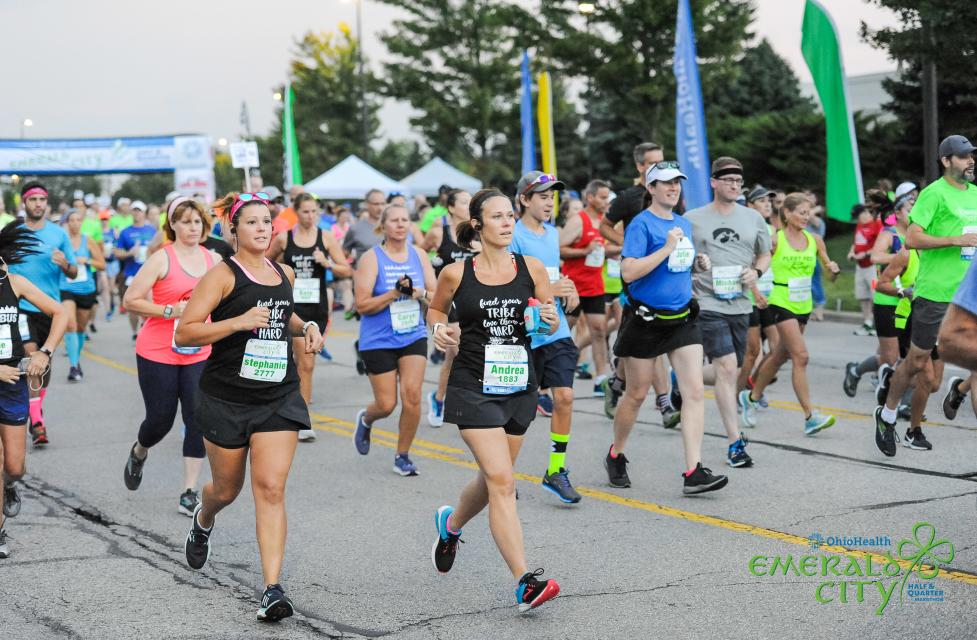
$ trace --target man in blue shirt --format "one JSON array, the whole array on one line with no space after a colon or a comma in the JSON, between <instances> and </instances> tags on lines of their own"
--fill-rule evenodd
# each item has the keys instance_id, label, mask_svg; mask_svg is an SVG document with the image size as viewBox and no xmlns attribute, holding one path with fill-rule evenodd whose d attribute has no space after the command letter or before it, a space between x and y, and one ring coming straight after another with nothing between
<instances>
[{"instance_id":1,"label":"man in blue shirt","mask_svg":"<svg viewBox=\"0 0 977 640\"><path fill-rule=\"evenodd\" d=\"M22 187L22 197L26 215L24 226L32 231L38 239L37 253L29 256L19 263L10 267L10 271L28 279L44 293L55 300L60 301L60 277L62 273L71 279L77 275L77 267L72 247L67 234L62 228L46 220L48 205L48 192L40 182L29 182ZM24 349L27 356L39 350L51 356L42 346L48 341L52 319L24 298L18 303L22 318L20 334L29 333L29 337L24 339ZM35 447L49 443L44 422L42 407L51 375L50 364L47 373L42 379L40 388L36 391L31 385L29 410L30 418L29 430Z\"/></svg>"},{"instance_id":2,"label":"man in blue shirt","mask_svg":"<svg viewBox=\"0 0 977 640\"><path fill-rule=\"evenodd\" d=\"M533 335L532 340L534 363L541 390L550 388L553 400L546 399L541 393L540 412L551 415L551 436L552 444L548 468L542 479L542 486L567 503L578 503L582 496L572 488L565 465L566 452L571 430L573 395L573 385L578 355L562 306L557 305L561 327L551 335ZM579 302L573 282L560 275L560 258L559 233L548 221L553 213L556 192L565 190L565 185L550 174L533 171L522 176L517 185L516 200L521 216L514 229L510 250L520 254L535 257L543 262L554 288L553 295L567 300L567 307L572 310Z\"/></svg>"},{"instance_id":3,"label":"man in blue shirt","mask_svg":"<svg viewBox=\"0 0 977 640\"><path fill-rule=\"evenodd\" d=\"M977 271L972 264L957 289L940 328L938 339L940 357L945 361L965 368L970 371L977 371L977 351L974 347L977 342ZM951 377L948 383L948 389L943 401L943 411L949 421L955 419L957 410L965 398L972 390L976 376L972 374L965 379L960 377ZM971 393L971 402L977 414L977 396Z\"/></svg>"},{"instance_id":4,"label":"man in blue shirt","mask_svg":"<svg viewBox=\"0 0 977 640\"><path fill-rule=\"evenodd\" d=\"M124 299L126 290L135 275L147 259L150 245L156 233L156 229L147 223L146 205L141 201L137 200L130 205L134 223L120 232L114 253L122 262L122 268L118 280L120 300ZM136 339L140 322L140 316L128 312L129 323L132 330L132 339Z\"/></svg>"}]
</instances>

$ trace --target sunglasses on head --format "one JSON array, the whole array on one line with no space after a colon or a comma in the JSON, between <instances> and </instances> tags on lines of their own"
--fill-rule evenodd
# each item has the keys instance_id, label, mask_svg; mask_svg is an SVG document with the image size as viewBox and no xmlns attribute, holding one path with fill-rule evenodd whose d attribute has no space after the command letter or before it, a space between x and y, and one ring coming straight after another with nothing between
<instances>
[{"instance_id":1,"label":"sunglasses on head","mask_svg":"<svg viewBox=\"0 0 977 640\"><path fill-rule=\"evenodd\" d=\"M524 188L522 195L526 194L537 185L546 184L553 182L557 182L556 176L552 174L540 174L535 180Z\"/></svg>"},{"instance_id":2,"label":"sunglasses on head","mask_svg":"<svg viewBox=\"0 0 977 640\"><path fill-rule=\"evenodd\" d=\"M266 205L270 204L270 195L264 192L256 192L252 193L240 193L232 206L230 217L233 218L239 209L249 203L258 202Z\"/></svg>"},{"instance_id":3,"label":"sunglasses on head","mask_svg":"<svg viewBox=\"0 0 977 640\"><path fill-rule=\"evenodd\" d=\"M652 168L659 170L666 170L671 169L680 170L680 166L679 162L675 161L663 161L655 164Z\"/></svg>"}]
</instances>

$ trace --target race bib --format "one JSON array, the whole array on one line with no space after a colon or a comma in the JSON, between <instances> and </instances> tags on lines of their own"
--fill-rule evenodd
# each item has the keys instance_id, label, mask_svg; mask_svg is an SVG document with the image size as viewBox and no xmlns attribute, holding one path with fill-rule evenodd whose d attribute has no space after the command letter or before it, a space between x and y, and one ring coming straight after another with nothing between
<instances>
[{"instance_id":1,"label":"race bib","mask_svg":"<svg viewBox=\"0 0 977 640\"><path fill-rule=\"evenodd\" d=\"M111 240L104 241L104 251L107 257L112 256L114 249L114 244Z\"/></svg>"},{"instance_id":2,"label":"race bib","mask_svg":"<svg viewBox=\"0 0 977 640\"><path fill-rule=\"evenodd\" d=\"M713 288L716 297L722 299L734 299L742 295L742 286L741 279L743 268L735 265L733 266L714 266L712 270Z\"/></svg>"},{"instance_id":3,"label":"race bib","mask_svg":"<svg viewBox=\"0 0 977 640\"><path fill-rule=\"evenodd\" d=\"M173 333L173 338L171 344L171 351L180 355L195 355L201 351L201 347L185 347L177 346L175 342L175 336L179 322L179 319L174 320Z\"/></svg>"},{"instance_id":4,"label":"race bib","mask_svg":"<svg viewBox=\"0 0 977 640\"><path fill-rule=\"evenodd\" d=\"M774 277L772 269L768 269L757 281L757 288L764 296L768 296L772 293L774 286Z\"/></svg>"},{"instance_id":5,"label":"race bib","mask_svg":"<svg viewBox=\"0 0 977 640\"><path fill-rule=\"evenodd\" d=\"M0 325L0 359L8 359L12 358L13 348L13 342L11 334L11 329L9 324Z\"/></svg>"},{"instance_id":6,"label":"race bib","mask_svg":"<svg viewBox=\"0 0 977 640\"><path fill-rule=\"evenodd\" d=\"M691 269L695 255L695 251L691 240L684 235L678 242L676 247L669 256L667 264L669 272L685 272Z\"/></svg>"},{"instance_id":7,"label":"race bib","mask_svg":"<svg viewBox=\"0 0 977 640\"><path fill-rule=\"evenodd\" d=\"M399 300L390 305L391 324L395 333L399 334L410 333L416 330L420 323L420 306L419 301L411 299Z\"/></svg>"},{"instance_id":8,"label":"race bib","mask_svg":"<svg viewBox=\"0 0 977 640\"><path fill-rule=\"evenodd\" d=\"M607 259L606 263L607 269L607 276L610 278L621 278L621 261L616 259Z\"/></svg>"},{"instance_id":9,"label":"race bib","mask_svg":"<svg viewBox=\"0 0 977 640\"><path fill-rule=\"evenodd\" d=\"M18 327L21 339L24 342L29 341L30 337L29 325L26 316L22 313L18 313Z\"/></svg>"},{"instance_id":10,"label":"race bib","mask_svg":"<svg viewBox=\"0 0 977 640\"><path fill-rule=\"evenodd\" d=\"M560 271L558 267L546 267L546 269L550 282L553 283L557 282L561 276Z\"/></svg>"},{"instance_id":11,"label":"race bib","mask_svg":"<svg viewBox=\"0 0 977 640\"><path fill-rule=\"evenodd\" d=\"M796 302L801 303L810 301L812 298L812 288L811 290L812 277L806 277L792 278L788 280L788 298L789 302Z\"/></svg>"},{"instance_id":12,"label":"race bib","mask_svg":"<svg viewBox=\"0 0 977 640\"><path fill-rule=\"evenodd\" d=\"M972 261L977 253L977 247L961 247L960 252L961 259L967 261ZM977 226L965 226L962 230L962 234L968 234L977 233Z\"/></svg>"},{"instance_id":13,"label":"race bib","mask_svg":"<svg viewBox=\"0 0 977 640\"><path fill-rule=\"evenodd\" d=\"M131 286L134 276L127 276L124 281L124 285L127 287Z\"/></svg>"},{"instance_id":14,"label":"race bib","mask_svg":"<svg viewBox=\"0 0 977 640\"><path fill-rule=\"evenodd\" d=\"M526 390L528 383L528 352L522 345L485 345L485 360L483 376L483 394L506 395Z\"/></svg>"},{"instance_id":15,"label":"race bib","mask_svg":"<svg viewBox=\"0 0 977 640\"><path fill-rule=\"evenodd\" d=\"M603 266L605 257L605 249L603 245L600 245L589 253L587 255L584 261L585 266L593 268L599 268Z\"/></svg>"},{"instance_id":16,"label":"race bib","mask_svg":"<svg viewBox=\"0 0 977 640\"><path fill-rule=\"evenodd\" d=\"M87 265L77 264L77 275L73 278L67 279L67 283L82 283L88 281L89 270Z\"/></svg>"},{"instance_id":17,"label":"race bib","mask_svg":"<svg viewBox=\"0 0 977 640\"><path fill-rule=\"evenodd\" d=\"M287 342L282 340L266 340L251 338L246 344L239 375L245 379L273 382L280 382L284 379L287 368Z\"/></svg>"},{"instance_id":18,"label":"race bib","mask_svg":"<svg viewBox=\"0 0 977 640\"><path fill-rule=\"evenodd\" d=\"M296 278L294 282L293 292L294 302L301 304L318 304L320 301L320 285L319 281L313 278Z\"/></svg>"}]
</instances>

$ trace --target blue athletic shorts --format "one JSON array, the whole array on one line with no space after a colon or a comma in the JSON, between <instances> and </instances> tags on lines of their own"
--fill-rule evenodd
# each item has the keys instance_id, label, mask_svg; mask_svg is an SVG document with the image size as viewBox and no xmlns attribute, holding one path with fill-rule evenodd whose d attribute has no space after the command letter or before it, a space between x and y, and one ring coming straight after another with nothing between
<instances>
[{"instance_id":1,"label":"blue athletic shorts","mask_svg":"<svg viewBox=\"0 0 977 640\"><path fill-rule=\"evenodd\" d=\"M29 393L26 376L22 376L15 384L11 385L0 381L0 424L15 426L20 426L27 422L29 414Z\"/></svg>"}]
</instances>

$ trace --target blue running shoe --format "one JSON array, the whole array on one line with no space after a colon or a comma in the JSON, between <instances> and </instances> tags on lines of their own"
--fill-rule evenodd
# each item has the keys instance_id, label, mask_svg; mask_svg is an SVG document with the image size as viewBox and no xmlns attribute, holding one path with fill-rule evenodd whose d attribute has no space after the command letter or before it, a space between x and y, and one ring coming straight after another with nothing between
<instances>
[{"instance_id":1,"label":"blue running shoe","mask_svg":"<svg viewBox=\"0 0 977 640\"><path fill-rule=\"evenodd\" d=\"M465 542L460 539L461 531L449 532L447 525L449 517L453 512L453 507L445 505L437 509L435 516L435 523L438 536L432 549L432 560L435 567L442 574L449 572L452 567L456 556L458 542Z\"/></svg>"},{"instance_id":2,"label":"blue running shoe","mask_svg":"<svg viewBox=\"0 0 977 640\"><path fill-rule=\"evenodd\" d=\"M743 467L752 466L753 462L751 457L747 454L745 449L746 445L745 439L741 437L728 448L727 463L732 467Z\"/></svg>"},{"instance_id":3,"label":"blue running shoe","mask_svg":"<svg viewBox=\"0 0 977 640\"><path fill-rule=\"evenodd\" d=\"M517 604L520 612L526 612L556 597L560 593L560 588L557 582L551 579L543 580L537 580L537 576L542 576L543 570L537 569L533 572L527 572L520 580L515 591Z\"/></svg>"},{"instance_id":4,"label":"blue running shoe","mask_svg":"<svg viewBox=\"0 0 977 640\"><path fill-rule=\"evenodd\" d=\"M541 393L538 395L537 408L538 413L546 417L552 417L554 407L552 397L548 394Z\"/></svg>"},{"instance_id":5,"label":"blue running shoe","mask_svg":"<svg viewBox=\"0 0 977 640\"><path fill-rule=\"evenodd\" d=\"M367 455L370 449L371 427L365 424L365 417L366 409L361 409L356 416L356 428L353 435L353 440L357 451L362 455Z\"/></svg>"},{"instance_id":6,"label":"blue running shoe","mask_svg":"<svg viewBox=\"0 0 977 640\"><path fill-rule=\"evenodd\" d=\"M766 394L761 394L761 396L759 400L757 400L757 405L761 408L765 409L769 408L769 403L765 395Z\"/></svg>"},{"instance_id":7,"label":"blue running shoe","mask_svg":"<svg viewBox=\"0 0 977 640\"><path fill-rule=\"evenodd\" d=\"M832 415L825 415L821 414L817 411L813 411L811 416L806 419L804 429L805 435L812 436L821 431L831 426L835 423L835 417Z\"/></svg>"},{"instance_id":8,"label":"blue running shoe","mask_svg":"<svg viewBox=\"0 0 977 640\"><path fill-rule=\"evenodd\" d=\"M567 469L561 467L558 472L551 474L547 472L542 479L542 487L558 497L563 503L574 504L580 502L581 496L573 487L569 480Z\"/></svg>"},{"instance_id":9,"label":"blue running shoe","mask_svg":"<svg viewBox=\"0 0 977 640\"><path fill-rule=\"evenodd\" d=\"M395 457L393 469L395 473L405 477L410 476L418 476L418 471L416 465L411 461L407 454L397 454Z\"/></svg>"},{"instance_id":10,"label":"blue running shoe","mask_svg":"<svg viewBox=\"0 0 977 640\"><path fill-rule=\"evenodd\" d=\"M444 402L436 400L436 391L431 391L427 397L429 406L428 417L428 422L431 427L438 428L443 425L443 414Z\"/></svg>"},{"instance_id":11,"label":"blue running shoe","mask_svg":"<svg viewBox=\"0 0 977 640\"><path fill-rule=\"evenodd\" d=\"M319 352L319 356L327 362L332 362L333 358L329 351L325 347Z\"/></svg>"}]
</instances>

